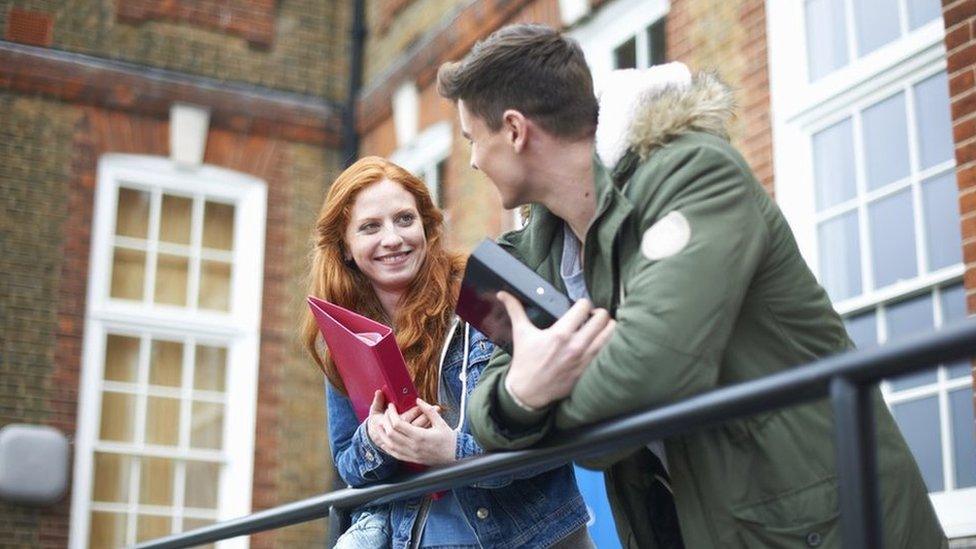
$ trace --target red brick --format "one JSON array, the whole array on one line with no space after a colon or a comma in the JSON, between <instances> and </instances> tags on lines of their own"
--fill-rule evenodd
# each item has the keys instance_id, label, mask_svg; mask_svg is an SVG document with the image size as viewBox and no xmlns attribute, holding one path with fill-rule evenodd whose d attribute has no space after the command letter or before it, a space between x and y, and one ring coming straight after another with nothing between
<instances>
[{"instance_id":1,"label":"red brick","mask_svg":"<svg viewBox=\"0 0 976 549\"><path fill-rule=\"evenodd\" d=\"M943 10L945 28L950 28L962 21L976 17L976 0L962 0Z\"/></svg>"},{"instance_id":2,"label":"red brick","mask_svg":"<svg viewBox=\"0 0 976 549\"><path fill-rule=\"evenodd\" d=\"M7 25L4 39L14 42L37 46L48 47L52 44L53 34L53 22L51 14L37 11L29 11L14 6L7 14Z\"/></svg>"},{"instance_id":3,"label":"red brick","mask_svg":"<svg viewBox=\"0 0 976 549\"><path fill-rule=\"evenodd\" d=\"M961 48L956 51L948 55L947 61L948 71L951 73L955 73L960 70L972 67L976 62L976 44L971 44Z\"/></svg>"},{"instance_id":4,"label":"red brick","mask_svg":"<svg viewBox=\"0 0 976 549\"><path fill-rule=\"evenodd\" d=\"M954 141L958 144L960 144L976 136L976 117L968 117L970 118L954 123L953 130Z\"/></svg>"},{"instance_id":5,"label":"red brick","mask_svg":"<svg viewBox=\"0 0 976 549\"><path fill-rule=\"evenodd\" d=\"M133 23L155 20L164 20L191 23L205 28L218 29L243 37L254 46L270 47L274 40L275 16L275 0L173 0L162 2L151 0L127 0L116 4L116 14L120 20Z\"/></svg>"},{"instance_id":6,"label":"red brick","mask_svg":"<svg viewBox=\"0 0 976 549\"><path fill-rule=\"evenodd\" d=\"M967 23L959 25L946 33L945 40L946 50L950 53L958 47L968 43L972 38L971 24Z\"/></svg>"}]
</instances>

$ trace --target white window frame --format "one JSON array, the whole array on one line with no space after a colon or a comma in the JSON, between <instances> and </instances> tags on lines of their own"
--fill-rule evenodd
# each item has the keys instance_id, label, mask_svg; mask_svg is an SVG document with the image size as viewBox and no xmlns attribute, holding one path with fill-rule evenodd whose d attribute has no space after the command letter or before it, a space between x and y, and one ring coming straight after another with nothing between
<instances>
[{"instance_id":1,"label":"white window frame","mask_svg":"<svg viewBox=\"0 0 976 549\"><path fill-rule=\"evenodd\" d=\"M109 154L100 158L94 210L85 331L82 350L69 546L80 549L88 545L95 450L130 454L134 450L164 457L218 459L222 464L215 520L224 520L250 513L253 478L253 467L267 190L264 180L211 165L188 170L176 167L170 159L152 156ZM118 193L119 187L150 189L151 193L168 193L191 197L200 196L235 205L233 252L229 253L232 263L229 310L222 312L122 300L109 297ZM149 338L184 340L187 344L218 344L227 348L227 368L222 451L178 450L149 448L145 445L98 442L103 385L103 371L106 335L110 333L142 337L141 361L147 363ZM221 549L249 547L247 536L219 542ZM151 208L149 227L159 226L159 208ZM146 271L146 296L152 291L151 266ZM195 205L193 215L200 221L204 209ZM195 291L190 287L191 304L195 304ZM140 370L145 373L148 364L140 364ZM128 510L128 504L120 504L120 510Z\"/></svg>"},{"instance_id":2,"label":"white window frame","mask_svg":"<svg viewBox=\"0 0 976 549\"><path fill-rule=\"evenodd\" d=\"M411 172L425 181L435 204L439 203L442 187L437 167L442 162L446 161L450 156L452 148L453 134L451 123L447 121L442 121L428 127L411 141L397 150L390 156L390 160Z\"/></svg>"},{"instance_id":3,"label":"white window frame","mask_svg":"<svg viewBox=\"0 0 976 549\"><path fill-rule=\"evenodd\" d=\"M668 14L670 7L670 0L616 0L605 5L591 18L568 33L579 42L590 67L596 89L600 90L600 84L614 68L614 50L632 37L637 37L637 67L645 67L649 65L646 28Z\"/></svg>"},{"instance_id":4,"label":"white window frame","mask_svg":"<svg viewBox=\"0 0 976 549\"><path fill-rule=\"evenodd\" d=\"M943 22L941 17L907 34L904 27L902 37L862 57L851 54L849 64L809 83L803 0L766 0L766 7L773 131L774 165L777 201L794 233L802 255L815 273L819 272L813 165L811 137L815 132L841 120L864 107L895 94L909 83L913 84L946 69ZM879 289L864 284L864 294L834 304L839 313L846 315L877 308L893 301L922 293L931 293L938 308L939 287L961 280L965 265L957 264ZM976 535L976 487L929 494L948 537ZM947 379L943 368L939 368L937 383L915 390L901 391L891 396L890 405L973 383L971 378ZM940 398L942 433L950 432L945 398ZM910 136L914 107L909 92L906 98ZM953 456L945 454L946 437L943 435L943 467L951 467ZM877 324L879 340L884 341L886 334L882 313ZM925 242L916 242L920 262L925 257ZM940 172L948 168L948 164L926 170L925 174ZM854 119L855 149L859 151L857 123ZM912 179L919 179L925 175L913 172ZM862 247L867 245L862 224ZM915 143L910 142L911 154L916 154ZM916 222L920 210L915 199ZM882 385L887 397L887 384ZM862 278L871 275L862 271ZM900 9L906 9L901 0Z\"/></svg>"}]
</instances>

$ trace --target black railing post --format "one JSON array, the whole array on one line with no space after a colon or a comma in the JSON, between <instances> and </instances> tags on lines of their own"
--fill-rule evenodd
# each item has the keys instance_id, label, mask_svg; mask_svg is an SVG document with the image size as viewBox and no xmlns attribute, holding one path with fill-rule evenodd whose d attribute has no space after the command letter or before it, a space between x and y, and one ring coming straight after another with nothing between
<instances>
[{"instance_id":1,"label":"black railing post","mask_svg":"<svg viewBox=\"0 0 976 549\"><path fill-rule=\"evenodd\" d=\"M879 497L877 475L876 442L871 386L859 384L843 377L833 377L830 386L830 395L833 407L835 423L835 439L839 485L839 499L841 519L842 546L846 548L868 549L879 548L883 546L879 509Z\"/></svg>"}]
</instances>

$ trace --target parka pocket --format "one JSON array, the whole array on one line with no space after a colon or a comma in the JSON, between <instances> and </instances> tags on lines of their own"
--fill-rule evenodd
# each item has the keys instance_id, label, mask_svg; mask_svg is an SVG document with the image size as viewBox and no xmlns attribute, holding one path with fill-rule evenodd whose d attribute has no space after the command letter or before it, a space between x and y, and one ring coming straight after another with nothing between
<instances>
[{"instance_id":1,"label":"parka pocket","mask_svg":"<svg viewBox=\"0 0 976 549\"><path fill-rule=\"evenodd\" d=\"M761 502L732 509L732 514L736 521L738 538L742 547L788 548L807 547L840 547L840 529L836 477L829 477L808 486L782 494Z\"/></svg>"}]
</instances>

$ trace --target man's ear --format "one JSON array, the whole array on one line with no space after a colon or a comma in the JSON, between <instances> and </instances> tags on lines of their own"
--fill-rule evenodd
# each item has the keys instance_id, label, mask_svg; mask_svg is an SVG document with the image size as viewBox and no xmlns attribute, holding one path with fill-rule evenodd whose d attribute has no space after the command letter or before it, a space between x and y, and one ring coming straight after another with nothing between
<instances>
[{"instance_id":1,"label":"man's ear","mask_svg":"<svg viewBox=\"0 0 976 549\"><path fill-rule=\"evenodd\" d=\"M520 111L513 109L508 109L503 114L503 119L502 130L510 144L516 153L520 153L524 148L528 138L529 124L527 119Z\"/></svg>"}]
</instances>

